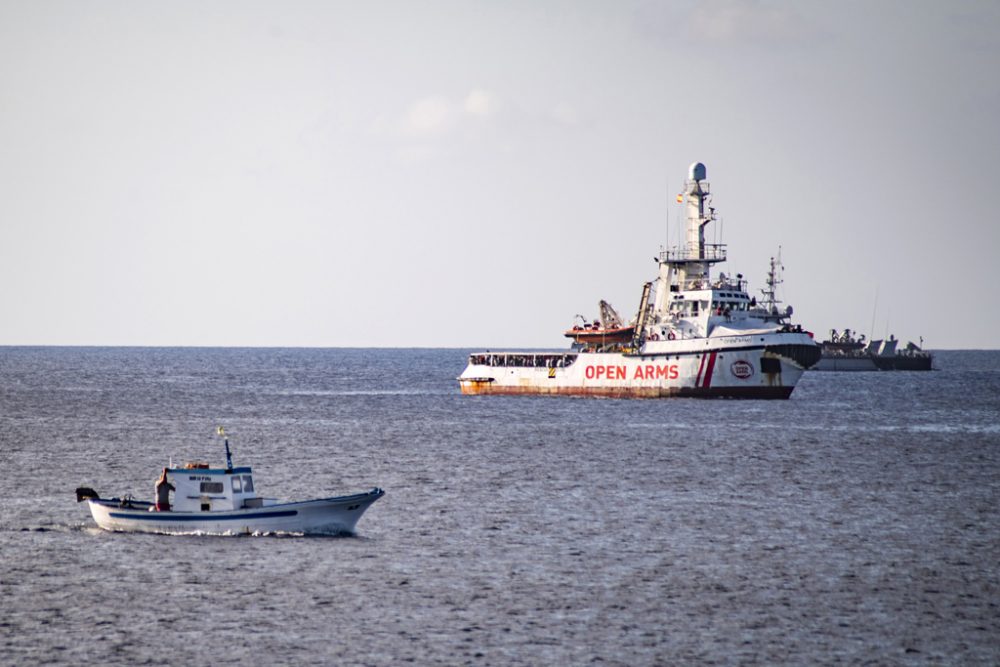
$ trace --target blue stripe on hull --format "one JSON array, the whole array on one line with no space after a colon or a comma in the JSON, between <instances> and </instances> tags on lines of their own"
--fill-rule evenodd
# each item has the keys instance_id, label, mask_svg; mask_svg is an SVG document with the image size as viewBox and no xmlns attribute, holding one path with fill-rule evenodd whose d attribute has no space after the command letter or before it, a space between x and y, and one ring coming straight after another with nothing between
<instances>
[{"instance_id":1,"label":"blue stripe on hull","mask_svg":"<svg viewBox=\"0 0 1000 667\"><path fill-rule=\"evenodd\" d=\"M227 469L205 468L168 468L167 471L172 474L181 475L213 475L252 474L252 467L236 467L238 468Z\"/></svg>"},{"instance_id":2,"label":"blue stripe on hull","mask_svg":"<svg viewBox=\"0 0 1000 667\"><path fill-rule=\"evenodd\" d=\"M145 521L169 521L192 522L235 521L250 519L273 518L294 516L298 515L298 510L284 510L272 512L260 512L223 516L213 516L213 512L196 513L152 512L145 514L114 512L109 513L110 518L135 520L140 522Z\"/></svg>"}]
</instances>

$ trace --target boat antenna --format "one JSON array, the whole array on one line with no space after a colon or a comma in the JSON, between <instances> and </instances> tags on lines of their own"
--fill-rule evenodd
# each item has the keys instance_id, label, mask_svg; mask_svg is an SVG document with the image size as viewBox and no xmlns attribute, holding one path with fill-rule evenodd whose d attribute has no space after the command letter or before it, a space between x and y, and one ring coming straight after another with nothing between
<instances>
[{"instance_id":1,"label":"boat antenna","mask_svg":"<svg viewBox=\"0 0 1000 667\"><path fill-rule=\"evenodd\" d=\"M874 329L876 318L877 309L878 301L878 285L876 285L875 295L874 299L873 312L869 334L869 339L872 339L874 336Z\"/></svg>"},{"instance_id":2,"label":"boat antenna","mask_svg":"<svg viewBox=\"0 0 1000 667\"><path fill-rule=\"evenodd\" d=\"M217 434L224 439L226 458L226 462L227 470L231 471L233 469L231 452L229 447L228 438L223 427L219 426L217 429Z\"/></svg>"}]
</instances>

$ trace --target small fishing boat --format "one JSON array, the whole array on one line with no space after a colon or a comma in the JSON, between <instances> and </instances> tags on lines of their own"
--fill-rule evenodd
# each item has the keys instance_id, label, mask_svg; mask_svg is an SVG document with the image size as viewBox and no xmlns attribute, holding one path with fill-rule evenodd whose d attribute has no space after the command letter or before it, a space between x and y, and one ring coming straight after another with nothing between
<instances>
[{"instance_id":1,"label":"small fishing boat","mask_svg":"<svg viewBox=\"0 0 1000 667\"><path fill-rule=\"evenodd\" d=\"M384 491L377 487L365 493L293 502L285 502L257 496L251 466L234 467L228 442L226 438L226 468L214 468L205 463L188 463L179 468L165 467L156 487L158 502L136 500L128 495L118 498L102 498L90 487L81 487L76 490L78 502L87 501L93 517L99 528L112 531L182 534L253 534L258 533L353 534L356 524L368 507L384 495ZM169 492L174 492L174 503L169 503Z\"/></svg>"}]
</instances>

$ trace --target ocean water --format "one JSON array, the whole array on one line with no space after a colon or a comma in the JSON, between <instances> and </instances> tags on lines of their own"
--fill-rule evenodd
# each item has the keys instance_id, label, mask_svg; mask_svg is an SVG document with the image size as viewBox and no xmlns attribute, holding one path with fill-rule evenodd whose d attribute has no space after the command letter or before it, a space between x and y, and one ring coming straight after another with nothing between
<instances>
[{"instance_id":1,"label":"ocean water","mask_svg":"<svg viewBox=\"0 0 1000 667\"><path fill-rule=\"evenodd\" d=\"M630 400L460 396L455 380L466 360L461 350L0 348L0 664L568 665L780 664L987 665L1000 664L1000 352L939 352L931 373L806 373L790 401ZM224 460L214 428L226 426L237 465L253 465L259 493L291 500L384 488L388 493L362 517L355 537L116 535L98 530L73 489L87 484L105 495L151 496L158 471L171 460Z\"/></svg>"}]
</instances>

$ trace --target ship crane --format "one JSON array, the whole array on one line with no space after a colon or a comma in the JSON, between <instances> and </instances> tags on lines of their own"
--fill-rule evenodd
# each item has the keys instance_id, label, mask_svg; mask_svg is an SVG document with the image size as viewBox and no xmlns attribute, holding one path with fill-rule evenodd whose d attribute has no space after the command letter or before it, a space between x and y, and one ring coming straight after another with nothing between
<instances>
[{"instance_id":1,"label":"ship crane","mask_svg":"<svg viewBox=\"0 0 1000 667\"><path fill-rule=\"evenodd\" d=\"M622 327L622 321L620 316L610 303L604 300L599 301L600 320L603 329L616 329Z\"/></svg>"}]
</instances>

